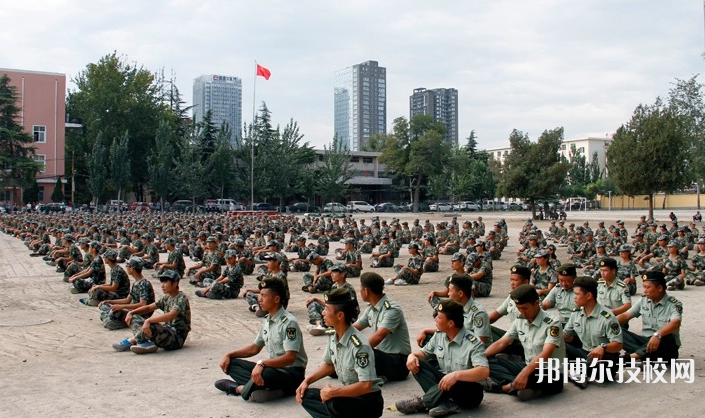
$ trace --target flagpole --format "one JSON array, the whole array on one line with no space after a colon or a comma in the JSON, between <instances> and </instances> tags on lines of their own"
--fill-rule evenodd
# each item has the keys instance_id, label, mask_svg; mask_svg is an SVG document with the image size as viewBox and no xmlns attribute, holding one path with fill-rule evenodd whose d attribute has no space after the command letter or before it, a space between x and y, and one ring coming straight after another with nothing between
<instances>
[{"instance_id":1,"label":"flagpole","mask_svg":"<svg viewBox=\"0 0 705 418\"><path fill-rule=\"evenodd\" d=\"M251 177L250 179L251 183L250 206L251 206L250 210L254 211L254 151L255 129L256 115L255 111L256 107L256 91L257 71L256 69L254 76L253 91L253 103L252 107L253 111L252 121L251 144ZM255 68L257 69L257 62L255 59Z\"/></svg>"}]
</instances>

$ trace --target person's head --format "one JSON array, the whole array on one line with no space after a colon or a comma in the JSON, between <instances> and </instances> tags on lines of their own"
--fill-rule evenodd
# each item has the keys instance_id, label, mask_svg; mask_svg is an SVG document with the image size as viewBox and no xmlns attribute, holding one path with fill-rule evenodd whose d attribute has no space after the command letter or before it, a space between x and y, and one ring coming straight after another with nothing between
<instances>
[{"instance_id":1,"label":"person's head","mask_svg":"<svg viewBox=\"0 0 705 418\"><path fill-rule=\"evenodd\" d=\"M232 249L228 249L227 251L226 249L224 256L225 260L228 265L233 266L237 261L237 251Z\"/></svg>"},{"instance_id":2,"label":"person's head","mask_svg":"<svg viewBox=\"0 0 705 418\"><path fill-rule=\"evenodd\" d=\"M115 266L117 259L117 253L115 250L109 249L104 252L103 255L104 260L111 266Z\"/></svg>"},{"instance_id":3,"label":"person's head","mask_svg":"<svg viewBox=\"0 0 705 418\"><path fill-rule=\"evenodd\" d=\"M541 250L537 251L534 257L536 261L536 262L540 267L544 267L548 266L549 262L549 255L548 251L544 250Z\"/></svg>"},{"instance_id":4,"label":"person's head","mask_svg":"<svg viewBox=\"0 0 705 418\"><path fill-rule=\"evenodd\" d=\"M276 271L280 270L282 258L281 254L277 252L267 253L262 259L267 262L266 263L268 270L272 271Z\"/></svg>"},{"instance_id":5,"label":"person's head","mask_svg":"<svg viewBox=\"0 0 705 418\"><path fill-rule=\"evenodd\" d=\"M217 240L216 240L215 236L210 236L206 239L207 247L210 251L212 251L216 248L217 244Z\"/></svg>"},{"instance_id":6,"label":"person's head","mask_svg":"<svg viewBox=\"0 0 705 418\"><path fill-rule=\"evenodd\" d=\"M379 298L383 296L384 292L384 280L382 276L375 272L364 272L360 277L360 294L364 302L368 302L372 297Z\"/></svg>"},{"instance_id":7,"label":"person's head","mask_svg":"<svg viewBox=\"0 0 705 418\"><path fill-rule=\"evenodd\" d=\"M326 324L334 327L340 324L345 324L349 325L356 321L359 314L359 307L357 301L347 289L339 288L324 294L324 300L326 305L323 314L323 318Z\"/></svg>"},{"instance_id":8,"label":"person's head","mask_svg":"<svg viewBox=\"0 0 705 418\"><path fill-rule=\"evenodd\" d=\"M339 263L331 267L331 277L333 281L337 283L341 283L345 281L347 276L347 267L344 263Z\"/></svg>"},{"instance_id":9,"label":"person's head","mask_svg":"<svg viewBox=\"0 0 705 418\"><path fill-rule=\"evenodd\" d=\"M258 285L260 292L258 296L258 301L262 310L272 313L277 312L281 306L283 306L286 302L286 291L284 283L279 278L265 278Z\"/></svg>"},{"instance_id":10,"label":"person's head","mask_svg":"<svg viewBox=\"0 0 705 418\"><path fill-rule=\"evenodd\" d=\"M666 294L666 285L665 274L661 271L649 271L641 276L642 280L643 294L648 298L655 301L659 300Z\"/></svg>"},{"instance_id":11,"label":"person's head","mask_svg":"<svg viewBox=\"0 0 705 418\"><path fill-rule=\"evenodd\" d=\"M573 288L575 279L577 274L576 267L573 263L567 263L560 266L557 272L559 283L563 289L568 290Z\"/></svg>"},{"instance_id":12,"label":"person's head","mask_svg":"<svg viewBox=\"0 0 705 418\"><path fill-rule=\"evenodd\" d=\"M597 302L597 280L591 277L585 276L580 276L575 279L573 288L575 305L580 307L589 306Z\"/></svg>"},{"instance_id":13,"label":"person's head","mask_svg":"<svg viewBox=\"0 0 705 418\"><path fill-rule=\"evenodd\" d=\"M164 244L167 250L169 251L173 251L175 248L176 244L176 240L172 237L169 237L165 239Z\"/></svg>"},{"instance_id":14,"label":"person's head","mask_svg":"<svg viewBox=\"0 0 705 418\"><path fill-rule=\"evenodd\" d=\"M472 296L473 285L474 283L472 279L466 274L452 274L448 289L448 294L449 298L464 305Z\"/></svg>"},{"instance_id":15,"label":"person's head","mask_svg":"<svg viewBox=\"0 0 705 418\"><path fill-rule=\"evenodd\" d=\"M459 252L457 252L452 255L451 260L451 268L455 271L462 271L466 260L466 256Z\"/></svg>"},{"instance_id":16,"label":"person's head","mask_svg":"<svg viewBox=\"0 0 705 418\"><path fill-rule=\"evenodd\" d=\"M92 241L89 246L89 252L94 256L96 256L101 251L102 247L101 243L97 241Z\"/></svg>"},{"instance_id":17,"label":"person's head","mask_svg":"<svg viewBox=\"0 0 705 418\"><path fill-rule=\"evenodd\" d=\"M603 280L607 280L609 281L613 280L616 276L617 268L617 263L615 259L611 258L606 258L601 260L599 264L600 273Z\"/></svg>"},{"instance_id":18,"label":"person's head","mask_svg":"<svg viewBox=\"0 0 705 418\"><path fill-rule=\"evenodd\" d=\"M678 253L678 242L674 240L671 240L667 245L667 247L669 254L674 255Z\"/></svg>"},{"instance_id":19,"label":"person's head","mask_svg":"<svg viewBox=\"0 0 705 418\"><path fill-rule=\"evenodd\" d=\"M463 305L451 299L447 299L442 301L437 305L435 318L436 328L442 332L447 332L451 330L460 330L464 325L464 318Z\"/></svg>"},{"instance_id":20,"label":"person's head","mask_svg":"<svg viewBox=\"0 0 705 418\"><path fill-rule=\"evenodd\" d=\"M126 265L127 269L127 273L131 275L137 274L141 274L144 267L144 260L140 257L136 256L132 256L127 260Z\"/></svg>"},{"instance_id":21,"label":"person's head","mask_svg":"<svg viewBox=\"0 0 705 418\"><path fill-rule=\"evenodd\" d=\"M541 309L539 300L539 296L535 288L528 284L522 284L513 290L509 295L515 304L521 316L529 321L533 321L539 313Z\"/></svg>"},{"instance_id":22,"label":"person's head","mask_svg":"<svg viewBox=\"0 0 705 418\"><path fill-rule=\"evenodd\" d=\"M414 255L418 254L419 250L419 246L417 243L413 242L408 245L408 250L410 254Z\"/></svg>"},{"instance_id":23,"label":"person's head","mask_svg":"<svg viewBox=\"0 0 705 418\"><path fill-rule=\"evenodd\" d=\"M344 242L346 251L350 251L354 249L355 239L353 238L348 238L344 240Z\"/></svg>"},{"instance_id":24,"label":"person's head","mask_svg":"<svg viewBox=\"0 0 705 418\"><path fill-rule=\"evenodd\" d=\"M179 286L179 282L180 278L177 272L169 269L165 269L158 277L160 281L162 292L166 294L170 294L178 290Z\"/></svg>"},{"instance_id":25,"label":"person's head","mask_svg":"<svg viewBox=\"0 0 705 418\"><path fill-rule=\"evenodd\" d=\"M606 247L604 242L602 241L597 241L595 244L596 252L599 254L604 254L606 251Z\"/></svg>"},{"instance_id":26,"label":"person's head","mask_svg":"<svg viewBox=\"0 0 705 418\"><path fill-rule=\"evenodd\" d=\"M515 265L510 268L510 286L512 290L522 284L529 284L531 275L531 271L528 267L520 265Z\"/></svg>"}]
</instances>

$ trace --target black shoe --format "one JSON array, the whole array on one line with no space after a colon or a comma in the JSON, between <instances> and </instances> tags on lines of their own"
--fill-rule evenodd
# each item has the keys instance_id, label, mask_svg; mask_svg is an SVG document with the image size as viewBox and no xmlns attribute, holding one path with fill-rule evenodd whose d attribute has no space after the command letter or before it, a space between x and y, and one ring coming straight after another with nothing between
<instances>
[{"instance_id":1,"label":"black shoe","mask_svg":"<svg viewBox=\"0 0 705 418\"><path fill-rule=\"evenodd\" d=\"M230 379L222 379L215 382L215 387L220 390L224 392L228 395L238 396L237 390L238 384Z\"/></svg>"}]
</instances>

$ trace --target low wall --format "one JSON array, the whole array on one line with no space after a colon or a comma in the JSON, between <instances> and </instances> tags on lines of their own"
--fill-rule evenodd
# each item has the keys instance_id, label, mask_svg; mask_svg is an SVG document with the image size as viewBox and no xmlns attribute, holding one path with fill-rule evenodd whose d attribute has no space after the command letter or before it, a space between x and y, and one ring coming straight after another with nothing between
<instances>
[{"instance_id":1,"label":"low wall","mask_svg":"<svg viewBox=\"0 0 705 418\"><path fill-rule=\"evenodd\" d=\"M696 193L688 194L655 194L653 201L654 209L659 210L696 208L699 207L698 202L698 196ZM597 195L596 199L600 202L600 207L603 209L627 210L634 209L648 209L648 198L646 195L628 196L611 196L611 200L607 195ZM705 197L701 193L700 201L705 204Z\"/></svg>"}]
</instances>

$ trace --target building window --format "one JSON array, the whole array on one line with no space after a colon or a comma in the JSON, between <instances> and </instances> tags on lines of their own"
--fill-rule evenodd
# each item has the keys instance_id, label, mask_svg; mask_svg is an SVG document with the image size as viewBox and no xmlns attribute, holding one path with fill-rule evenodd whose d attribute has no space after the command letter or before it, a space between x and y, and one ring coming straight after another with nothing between
<instances>
[{"instance_id":1,"label":"building window","mask_svg":"<svg viewBox=\"0 0 705 418\"><path fill-rule=\"evenodd\" d=\"M38 202L42 202L44 201L45 193L45 189L44 187L40 185L38 189L38 199L37 197Z\"/></svg>"},{"instance_id":2,"label":"building window","mask_svg":"<svg viewBox=\"0 0 705 418\"><path fill-rule=\"evenodd\" d=\"M34 161L42 165L42 167L40 171L42 171L42 172L46 170L46 155L42 154L35 154L33 157Z\"/></svg>"},{"instance_id":3,"label":"building window","mask_svg":"<svg viewBox=\"0 0 705 418\"><path fill-rule=\"evenodd\" d=\"M566 150L566 144L561 144L561 150Z\"/></svg>"},{"instance_id":4,"label":"building window","mask_svg":"<svg viewBox=\"0 0 705 418\"><path fill-rule=\"evenodd\" d=\"M372 164L373 162L373 157L363 157L363 163L368 164Z\"/></svg>"},{"instance_id":5,"label":"building window","mask_svg":"<svg viewBox=\"0 0 705 418\"><path fill-rule=\"evenodd\" d=\"M33 134L34 140L35 142L44 143L46 142L46 127L42 125L33 125Z\"/></svg>"},{"instance_id":6,"label":"building window","mask_svg":"<svg viewBox=\"0 0 705 418\"><path fill-rule=\"evenodd\" d=\"M357 156L351 156L350 160L352 163L356 163L359 162L359 157Z\"/></svg>"}]
</instances>

